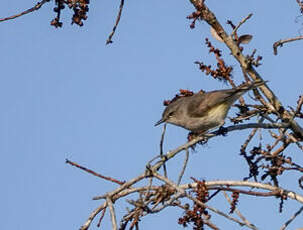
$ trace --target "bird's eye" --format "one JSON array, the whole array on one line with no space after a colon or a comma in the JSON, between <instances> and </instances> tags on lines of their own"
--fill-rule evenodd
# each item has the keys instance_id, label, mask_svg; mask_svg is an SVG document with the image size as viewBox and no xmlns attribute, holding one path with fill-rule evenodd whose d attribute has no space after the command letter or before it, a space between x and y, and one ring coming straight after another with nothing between
<instances>
[{"instance_id":1,"label":"bird's eye","mask_svg":"<svg viewBox=\"0 0 303 230\"><path fill-rule=\"evenodd\" d=\"M174 114L174 112L170 112L168 116L168 117L172 117Z\"/></svg>"}]
</instances>

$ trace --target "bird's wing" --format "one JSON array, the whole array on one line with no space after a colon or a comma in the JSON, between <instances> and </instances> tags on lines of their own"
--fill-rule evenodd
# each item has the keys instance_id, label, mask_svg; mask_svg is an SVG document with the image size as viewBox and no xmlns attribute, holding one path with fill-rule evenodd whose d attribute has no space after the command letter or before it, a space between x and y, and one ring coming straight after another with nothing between
<instances>
[{"instance_id":1,"label":"bird's wing","mask_svg":"<svg viewBox=\"0 0 303 230\"><path fill-rule=\"evenodd\" d=\"M189 104L188 105L188 111L191 111L191 115L195 117L201 117L205 114L212 108L217 105L221 104L227 100L235 94L237 90L233 89L229 89L227 90L222 90L214 91L202 94L203 93L198 93L192 96L192 98ZM233 103L233 100L230 102Z\"/></svg>"}]
</instances>

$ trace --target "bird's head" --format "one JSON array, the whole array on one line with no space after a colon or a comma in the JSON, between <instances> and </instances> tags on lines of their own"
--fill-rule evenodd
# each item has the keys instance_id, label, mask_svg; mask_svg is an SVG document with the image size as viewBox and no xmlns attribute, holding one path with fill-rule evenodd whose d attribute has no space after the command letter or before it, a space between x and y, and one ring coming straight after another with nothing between
<instances>
[{"instance_id":1,"label":"bird's head","mask_svg":"<svg viewBox=\"0 0 303 230\"><path fill-rule=\"evenodd\" d=\"M180 104L181 100L180 99L168 105L164 111L162 115L162 118L154 125L157 126L164 122L178 125L179 123L179 121L180 107L181 109Z\"/></svg>"}]
</instances>

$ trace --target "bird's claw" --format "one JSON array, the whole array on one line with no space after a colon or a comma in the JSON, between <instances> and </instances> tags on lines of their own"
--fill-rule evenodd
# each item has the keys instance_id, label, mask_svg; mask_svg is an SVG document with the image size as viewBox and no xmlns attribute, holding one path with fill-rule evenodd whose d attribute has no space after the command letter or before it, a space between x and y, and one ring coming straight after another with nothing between
<instances>
[{"instance_id":1,"label":"bird's claw","mask_svg":"<svg viewBox=\"0 0 303 230\"><path fill-rule=\"evenodd\" d=\"M220 128L218 130L218 135L226 136L228 132L227 128L226 128L222 126L220 126Z\"/></svg>"}]
</instances>

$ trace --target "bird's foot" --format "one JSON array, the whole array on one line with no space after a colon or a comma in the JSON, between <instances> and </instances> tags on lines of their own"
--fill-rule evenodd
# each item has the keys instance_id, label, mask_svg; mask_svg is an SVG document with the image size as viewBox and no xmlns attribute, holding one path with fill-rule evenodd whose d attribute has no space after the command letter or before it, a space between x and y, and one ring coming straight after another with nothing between
<instances>
[{"instance_id":1,"label":"bird's foot","mask_svg":"<svg viewBox=\"0 0 303 230\"><path fill-rule=\"evenodd\" d=\"M187 138L188 142L198 137L203 135L205 132L206 131L203 131L199 132L192 132L188 133L188 134Z\"/></svg>"},{"instance_id":2,"label":"bird's foot","mask_svg":"<svg viewBox=\"0 0 303 230\"><path fill-rule=\"evenodd\" d=\"M197 133L192 132L188 133L187 139L188 141L189 142L194 139L198 136L198 133Z\"/></svg>"},{"instance_id":3,"label":"bird's foot","mask_svg":"<svg viewBox=\"0 0 303 230\"><path fill-rule=\"evenodd\" d=\"M190 132L188 135L187 139L188 141L189 142L198 137L201 137L202 134L206 132ZM195 144L190 147L194 152L196 150L196 146L197 144L202 145L206 144L207 142L207 138L203 138L203 139L199 141Z\"/></svg>"},{"instance_id":4,"label":"bird's foot","mask_svg":"<svg viewBox=\"0 0 303 230\"><path fill-rule=\"evenodd\" d=\"M217 132L218 132L218 135L226 136L228 132L227 128L226 128L222 126L220 126L220 127Z\"/></svg>"}]
</instances>

